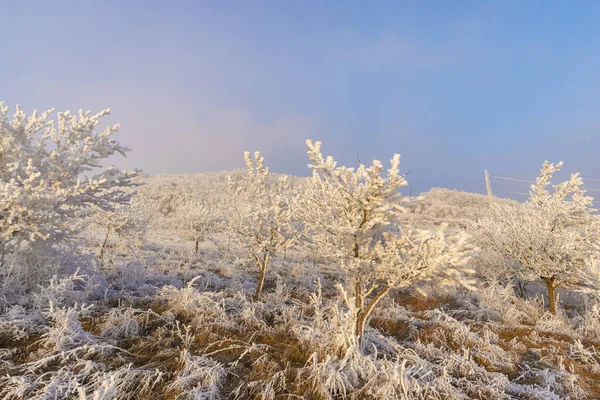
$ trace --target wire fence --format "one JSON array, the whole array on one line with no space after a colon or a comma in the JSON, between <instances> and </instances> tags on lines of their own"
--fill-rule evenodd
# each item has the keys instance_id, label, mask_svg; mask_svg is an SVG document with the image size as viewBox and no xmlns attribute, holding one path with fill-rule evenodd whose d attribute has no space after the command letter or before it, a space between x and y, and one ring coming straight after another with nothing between
<instances>
[{"instance_id":1,"label":"wire fence","mask_svg":"<svg viewBox=\"0 0 600 400\"><path fill-rule=\"evenodd\" d=\"M524 200L522 196L529 197L529 191L524 191L526 184L528 190L530 185L535 183L535 180L518 177L511 177L495 175L490 175L492 184L500 184L501 192L505 192L514 195L520 196L520 200ZM586 194L592 197L598 197L598 200L594 200L593 203L596 206L600 206L600 195L595 195L595 193L600 193L600 188L585 186L583 188L588 193ZM600 179L582 177L584 182L600 182ZM519 189L513 189L516 185ZM518 174L522 176L526 174ZM493 185L491 189L494 189Z\"/></svg>"}]
</instances>

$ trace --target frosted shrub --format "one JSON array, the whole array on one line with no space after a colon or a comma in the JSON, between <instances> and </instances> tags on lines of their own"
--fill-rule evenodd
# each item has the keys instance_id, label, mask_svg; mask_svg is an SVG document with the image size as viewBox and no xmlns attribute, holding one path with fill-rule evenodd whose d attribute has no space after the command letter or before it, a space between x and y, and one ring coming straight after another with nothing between
<instances>
[{"instance_id":1,"label":"frosted shrub","mask_svg":"<svg viewBox=\"0 0 600 400\"><path fill-rule=\"evenodd\" d=\"M185 238L194 242L194 253L198 255L199 249L199 243L207 239L210 234L214 234L221 231L224 225L224 218L214 207L210 207L199 202L195 201L190 201L181 208L179 212L180 226L180 232Z\"/></svg>"},{"instance_id":2,"label":"frosted shrub","mask_svg":"<svg viewBox=\"0 0 600 400\"><path fill-rule=\"evenodd\" d=\"M260 297L264 283L267 270L274 256L283 249L291 247L296 243L298 236L294 223L292 204L289 192L289 184L286 175L276 180L271 179L268 168L264 163L264 159L259 152L254 152L254 158L246 151L244 155L247 169L244 185L232 183L236 200L228 222L228 230L244 247L250 260L258 267L259 274L257 286L253 297L256 302Z\"/></svg>"},{"instance_id":3,"label":"frosted shrub","mask_svg":"<svg viewBox=\"0 0 600 400\"><path fill-rule=\"evenodd\" d=\"M120 241L129 244L128 242L141 243L148 229L149 219L142 210L139 204L133 202L128 204L117 206L114 210L102 211L96 218L96 223L105 229L106 233L98 255L101 261L104 257L105 250L111 233L115 233Z\"/></svg>"},{"instance_id":4,"label":"frosted shrub","mask_svg":"<svg viewBox=\"0 0 600 400\"><path fill-rule=\"evenodd\" d=\"M573 174L568 181L553 186L552 194L547 190L552 174L561 169L562 163L554 164L544 162L540 175L531 187L530 198L525 204L513 206L493 204L494 216L481 219L475 226L474 230L480 246L498 253L505 258L512 274L521 279L530 280L541 279L547 286L550 313L556 313L555 289L561 286L577 286L581 284L580 276L591 266L590 262L597 254L594 244L598 242L598 218L592 214L595 210L591 208L593 199L586 195L582 188L583 182L579 174Z\"/></svg>"},{"instance_id":5,"label":"frosted shrub","mask_svg":"<svg viewBox=\"0 0 600 400\"><path fill-rule=\"evenodd\" d=\"M465 235L446 239L443 226L436 232L398 228L399 213L403 211L399 204L400 199L399 188L408 184L399 171L400 155L394 155L386 175L382 177L383 165L376 159L369 168L361 164L357 169L338 166L332 157L323 158L320 149L321 143L307 140L313 174L312 179L305 192L300 212L310 231L309 235L312 246L323 249L333 262L340 266L351 280L354 291L355 335L360 340L369 317L379 302L394 288L410 286L418 280L442 277L441 270L445 269L444 283L451 284L459 282L466 284L459 271L466 261Z\"/></svg>"},{"instance_id":6,"label":"frosted shrub","mask_svg":"<svg viewBox=\"0 0 600 400\"><path fill-rule=\"evenodd\" d=\"M4 264L5 257L22 249L34 249L38 255L47 247L64 244L73 239L82 227L83 217L94 207L112 211L117 204L126 204L132 195L123 189L132 186L132 178L138 174L131 171L123 171L110 167L104 171L91 177L82 179L83 175L101 166L100 162L116 153L124 154L129 150L122 146L113 138L118 129L118 125L107 128L99 132L95 131L102 117L108 115L109 109L96 114L80 111L75 115L68 111L58 113L56 122L48 119L54 110L26 115L19 106L10 117L8 107L0 102L0 265Z\"/></svg>"}]
</instances>

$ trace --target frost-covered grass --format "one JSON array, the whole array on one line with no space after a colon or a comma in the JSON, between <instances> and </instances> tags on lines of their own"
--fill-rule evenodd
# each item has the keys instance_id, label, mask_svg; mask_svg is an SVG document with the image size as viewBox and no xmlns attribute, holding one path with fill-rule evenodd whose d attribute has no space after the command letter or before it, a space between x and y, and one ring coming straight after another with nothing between
<instances>
[{"instance_id":1,"label":"frost-covered grass","mask_svg":"<svg viewBox=\"0 0 600 400\"><path fill-rule=\"evenodd\" d=\"M353 322L347 295L333 277L310 280L309 275L287 276L278 269L279 279L270 279L262 302L252 302L252 274L239 267L222 275L217 267L236 260L191 256L187 249L165 259L155 258L166 265L176 258L190 263L190 270L161 271L157 268L137 268L133 289L132 276L119 271L122 266L106 266L103 294L100 298L89 282L102 282L100 278L78 274L53 281L38 294L36 301L5 308L0 321L0 335L3 349L0 353L0 399L35 399L58 398L95 399L163 398L196 399L256 398L373 399L506 399L597 398L600 394L600 338L598 334L598 305L588 305L583 309L554 316L545 312L540 300L515 297L513 288L490 284L481 291L423 295L410 290L395 293L374 313L370 328L365 333L363 351L359 350L353 334ZM124 257L120 262L126 265L135 261ZM148 258L154 250L139 251Z\"/></svg>"}]
</instances>

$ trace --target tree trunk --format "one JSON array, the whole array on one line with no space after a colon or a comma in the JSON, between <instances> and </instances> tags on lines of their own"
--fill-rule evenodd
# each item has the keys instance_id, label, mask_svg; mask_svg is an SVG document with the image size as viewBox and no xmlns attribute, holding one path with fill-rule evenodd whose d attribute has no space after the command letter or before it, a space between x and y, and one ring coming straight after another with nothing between
<instances>
[{"instance_id":1,"label":"tree trunk","mask_svg":"<svg viewBox=\"0 0 600 400\"><path fill-rule=\"evenodd\" d=\"M355 281L355 306L358 310L362 310L363 306L362 285L361 281L357 281L356 283Z\"/></svg>"},{"instance_id":2,"label":"tree trunk","mask_svg":"<svg viewBox=\"0 0 600 400\"><path fill-rule=\"evenodd\" d=\"M359 348L362 348L362 339L363 337L366 318L366 316L362 310L359 310L357 313L355 328L355 334Z\"/></svg>"},{"instance_id":3,"label":"tree trunk","mask_svg":"<svg viewBox=\"0 0 600 400\"><path fill-rule=\"evenodd\" d=\"M355 328L355 333L357 337L357 341L360 348L362 345L362 338L364 334L364 329L369 318L373 311L377 305L387 294L391 289L392 287L386 286L376 295L366 307L361 307L357 313L357 316Z\"/></svg>"},{"instance_id":4,"label":"tree trunk","mask_svg":"<svg viewBox=\"0 0 600 400\"><path fill-rule=\"evenodd\" d=\"M264 253L263 259L258 261L259 267L259 275L257 287L255 293L253 297L253 301L258 301L260 297L264 283L266 273L266 269L268 260L268 255Z\"/></svg>"},{"instance_id":5,"label":"tree trunk","mask_svg":"<svg viewBox=\"0 0 600 400\"><path fill-rule=\"evenodd\" d=\"M358 339L359 344L360 344L362 336L364 329L364 323L365 321L363 309L363 305L364 303L362 293L362 283L359 281L355 281L355 308L357 309L356 314L355 335Z\"/></svg>"},{"instance_id":6,"label":"tree trunk","mask_svg":"<svg viewBox=\"0 0 600 400\"><path fill-rule=\"evenodd\" d=\"M195 254L197 255L199 251L199 239L196 239L195 242Z\"/></svg>"},{"instance_id":7,"label":"tree trunk","mask_svg":"<svg viewBox=\"0 0 600 400\"><path fill-rule=\"evenodd\" d=\"M109 237L111 231L110 227L108 230L101 248L100 254L99 256L100 260L103 260L105 249L106 248Z\"/></svg>"},{"instance_id":8,"label":"tree trunk","mask_svg":"<svg viewBox=\"0 0 600 400\"><path fill-rule=\"evenodd\" d=\"M546 282L549 302L549 310L554 316L556 313L555 290L557 286L555 281L555 277L551 277L549 278L545 277L541 278Z\"/></svg>"}]
</instances>

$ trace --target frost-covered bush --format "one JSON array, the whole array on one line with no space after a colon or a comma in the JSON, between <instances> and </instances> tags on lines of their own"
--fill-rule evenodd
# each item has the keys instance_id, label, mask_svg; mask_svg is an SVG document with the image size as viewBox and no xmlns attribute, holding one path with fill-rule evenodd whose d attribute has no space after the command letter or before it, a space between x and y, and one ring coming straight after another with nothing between
<instances>
[{"instance_id":1,"label":"frost-covered bush","mask_svg":"<svg viewBox=\"0 0 600 400\"><path fill-rule=\"evenodd\" d=\"M493 204L494 216L480 219L473 229L481 247L497 253L506 259L506 266L512 274L522 279L532 280L541 279L547 286L550 313L556 314L555 289L562 285L576 287L582 284L581 275L594 266L592 260L598 256L598 218L593 213L592 198L586 195L582 187L583 182L579 174L573 174L568 181L553 186L552 194L547 188L553 173L561 169L562 163L554 164L544 162L540 175L531 187L530 198L524 205L503 205Z\"/></svg>"},{"instance_id":2,"label":"frost-covered bush","mask_svg":"<svg viewBox=\"0 0 600 400\"><path fill-rule=\"evenodd\" d=\"M399 227L399 216L401 212L399 188L408 184L399 171L400 155L394 155L386 175L382 177L383 165L376 159L370 167L361 164L357 169L338 166L332 157L323 158L320 149L321 143L308 140L309 154L314 175L303 196L302 219L310 230L309 241L318 248L324 249L325 253L349 275L354 292L355 334L360 340L369 317L379 302L394 288L409 286L418 280L442 276L441 269L446 267L444 283L453 284L459 282L467 283L458 271L464 265L466 258L465 235L446 239L443 226L435 232L431 232Z\"/></svg>"},{"instance_id":3,"label":"frost-covered bush","mask_svg":"<svg viewBox=\"0 0 600 400\"><path fill-rule=\"evenodd\" d=\"M207 239L210 234L214 234L224 229L225 223L225 218L219 209L201 203L197 201L190 201L181 208L179 212L180 224L180 232L183 237L194 242L194 254L198 254L199 250L199 243Z\"/></svg>"},{"instance_id":4,"label":"frost-covered bush","mask_svg":"<svg viewBox=\"0 0 600 400\"><path fill-rule=\"evenodd\" d=\"M76 115L66 111L57 114L57 121L50 120L53 109L41 113L35 112L28 117L18 105L13 115L9 115L9 108L0 102L0 263L4 263L5 256L21 250L39 253L45 248L68 243L82 229L83 218L93 207L112 211L117 204L127 204L132 194L124 189L133 185L131 179L138 173L131 171L122 171L112 167L89 178L82 176L101 166L100 162L116 153L125 155L128 150L113 139L119 125L96 131L102 117L108 115L109 109L96 114L80 111Z\"/></svg>"},{"instance_id":5,"label":"frost-covered bush","mask_svg":"<svg viewBox=\"0 0 600 400\"><path fill-rule=\"evenodd\" d=\"M95 218L96 223L106 231L99 253L99 257L102 261L111 233L116 234L119 240L123 242L141 243L148 229L149 219L138 204L134 202L130 202L129 204L117 206L114 210L101 211Z\"/></svg>"},{"instance_id":6,"label":"frost-covered bush","mask_svg":"<svg viewBox=\"0 0 600 400\"><path fill-rule=\"evenodd\" d=\"M258 267L259 272L258 281L254 296L255 302L260 298L266 274L272 259L278 252L295 244L298 238L298 234L294 221L293 203L289 191L289 183L286 175L274 180L269 176L269 168L265 166L264 159L259 152L254 152L254 158L246 151L244 156L247 167L247 173L243 184L231 183L234 191L234 201L228 220L227 229L244 247L250 260Z\"/></svg>"}]
</instances>

